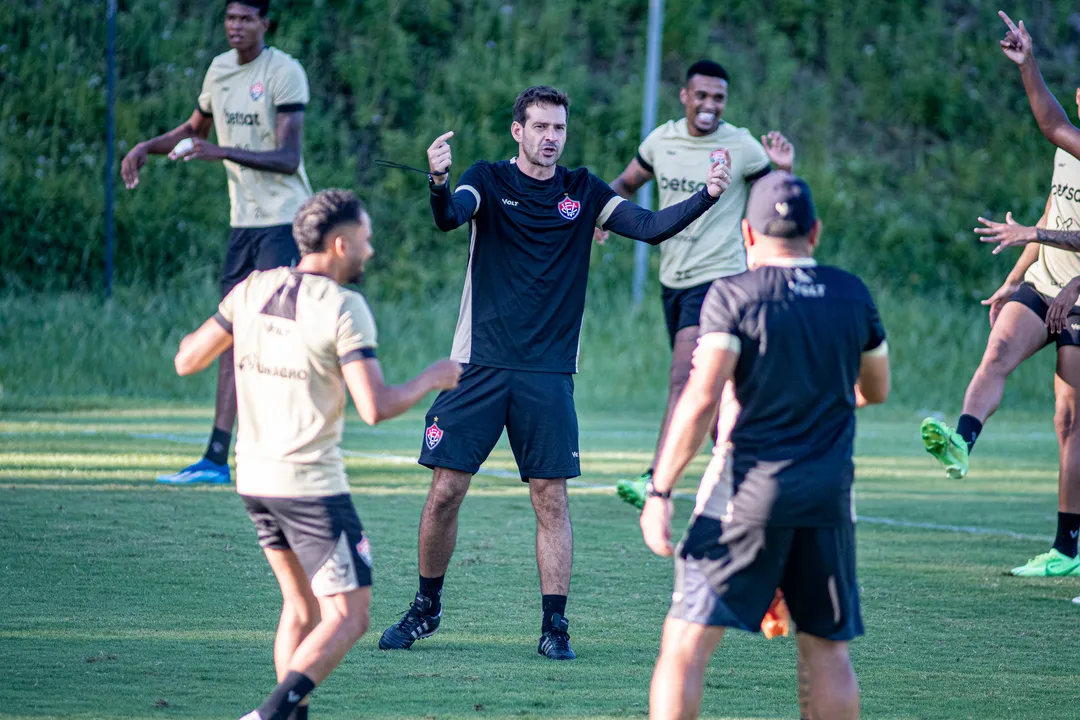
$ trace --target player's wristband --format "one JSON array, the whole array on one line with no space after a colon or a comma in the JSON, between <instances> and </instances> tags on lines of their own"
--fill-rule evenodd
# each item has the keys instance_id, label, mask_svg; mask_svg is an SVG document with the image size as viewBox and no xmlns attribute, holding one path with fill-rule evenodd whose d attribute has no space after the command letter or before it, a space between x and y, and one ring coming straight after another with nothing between
<instances>
[{"instance_id":1,"label":"player's wristband","mask_svg":"<svg viewBox=\"0 0 1080 720\"><path fill-rule=\"evenodd\" d=\"M670 499L671 495L671 489L665 492L661 492L656 489L652 481L651 480L646 483L645 491L646 498L654 498Z\"/></svg>"}]
</instances>

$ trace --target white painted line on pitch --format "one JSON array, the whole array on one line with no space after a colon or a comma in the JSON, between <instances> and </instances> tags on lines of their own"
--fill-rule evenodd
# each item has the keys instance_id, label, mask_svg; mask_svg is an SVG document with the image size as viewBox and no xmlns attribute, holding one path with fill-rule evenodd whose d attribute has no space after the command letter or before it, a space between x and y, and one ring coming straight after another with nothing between
<instances>
[{"instance_id":1,"label":"white painted line on pitch","mask_svg":"<svg viewBox=\"0 0 1080 720\"><path fill-rule=\"evenodd\" d=\"M858 522L866 524L957 533L995 537L1004 537L1018 540L1040 542L1052 542L1054 538L1050 536L1025 534L1006 529L943 524L870 516L858 516ZM400 455L351 451L343 451L344 456L375 460L400 464L417 464L417 458ZM160 439L191 444L202 444L202 440L195 440L190 437L179 436L165 433L128 433L133 437L144 439ZM567 480L568 486L584 489L616 491L613 485L594 484L576 480ZM521 475L511 471L481 468L477 474L492 477L518 479ZM681 499L694 499L696 494L684 492L675 492L674 497Z\"/></svg>"}]
</instances>

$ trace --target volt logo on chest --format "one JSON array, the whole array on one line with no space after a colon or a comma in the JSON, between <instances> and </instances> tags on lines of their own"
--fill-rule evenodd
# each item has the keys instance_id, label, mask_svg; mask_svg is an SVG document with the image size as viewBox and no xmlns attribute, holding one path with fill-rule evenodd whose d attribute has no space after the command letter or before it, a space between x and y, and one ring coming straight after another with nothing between
<instances>
[{"instance_id":1,"label":"volt logo on chest","mask_svg":"<svg viewBox=\"0 0 1080 720\"><path fill-rule=\"evenodd\" d=\"M520 202L516 201L510 200L506 198L502 198L501 201L504 205L512 207L518 207L519 203Z\"/></svg>"}]
</instances>

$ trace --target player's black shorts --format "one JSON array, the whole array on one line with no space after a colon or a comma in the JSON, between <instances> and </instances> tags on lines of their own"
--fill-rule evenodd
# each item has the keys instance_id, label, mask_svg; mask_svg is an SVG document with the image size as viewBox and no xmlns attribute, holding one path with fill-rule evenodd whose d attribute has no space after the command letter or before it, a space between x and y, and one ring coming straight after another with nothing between
<instances>
[{"instance_id":1,"label":"player's black shorts","mask_svg":"<svg viewBox=\"0 0 1080 720\"><path fill-rule=\"evenodd\" d=\"M350 495L342 494L324 497L280 498L241 496L250 517L256 528L260 546L265 549L293 550L311 581L312 590L316 596L328 596L370 586L372 582L370 547Z\"/></svg>"},{"instance_id":2,"label":"player's black shorts","mask_svg":"<svg viewBox=\"0 0 1080 720\"><path fill-rule=\"evenodd\" d=\"M674 345L675 335L680 329L699 325L701 309L707 293L712 281L684 289L673 289L662 285L662 299L666 324L668 330L670 343Z\"/></svg>"},{"instance_id":3,"label":"player's black shorts","mask_svg":"<svg viewBox=\"0 0 1080 720\"><path fill-rule=\"evenodd\" d=\"M782 591L798 631L833 641L847 641L864 633L856 578L854 525L797 528L764 526L724 527L720 521L698 516L678 548L673 599L668 616L703 625L731 627L757 632L779 586Z\"/></svg>"},{"instance_id":4,"label":"player's black shorts","mask_svg":"<svg viewBox=\"0 0 1080 720\"><path fill-rule=\"evenodd\" d=\"M1012 296L1008 302L1018 302L1027 307L1037 314L1041 320L1045 321L1052 299L1036 290L1032 284L1025 282L1020 287ZM1048 336L1046 345L1056 341L1056 347L1073 346L1080 345L1080 310L1075 306L1068 312L1066 326L1060 334Z\"/></svg>"},{"instance_id":5,"label":"player's black shorts","mask_svg":"<svg viewBox=\"0 0 1080 720\"><path fill-rule=\"evenodd\" d=\"M295 265L300 257L296 243L293 237L291 224L257 228L232 228L222 270L221 284L223 297L255 270L267 270Z\"/></svg>"},{"instance_id":6,"label":"player's black shorts","mask_svg":"<svg viewBox=\"0 0 1080 720\"><path fill-rule=\"evenodd\" d=\"M502 369L466 364L457 389L441 392L427 414L419 463L430 468L440 467L475 474L497 443L505 427L523 482L529 479L573 478L580 475L577 419L573 394L575 385L571 374Z\"/></svg>"}]
</instances>

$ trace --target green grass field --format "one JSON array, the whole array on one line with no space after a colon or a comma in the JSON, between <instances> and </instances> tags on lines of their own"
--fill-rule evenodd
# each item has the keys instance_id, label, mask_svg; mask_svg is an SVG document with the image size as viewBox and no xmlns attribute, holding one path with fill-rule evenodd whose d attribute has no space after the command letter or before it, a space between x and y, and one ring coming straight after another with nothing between
<instances>
[{"instance_id":1,"label":"green grass field","mask_svg":"<svg viewBox=\"0 0 1080 720\"><path fill-rule=\"evenodd\" d=\"M64 413L0 415L0 718L235 718L257 705L273 685L271 649L280 596L238 498L230 488L167 488L152 479L197 457L210 416L205 408L153 407ZM408 653L387 654L376 650L378 635L405 608L415 588L415 536L429 475L409 460L418 448L422 419L416 412L374 429L350 419L345 444L356 503L372 539L376 573L372 628L315 696L313 717L487 718L642 717L671 582L670 564L651 555L640 541L635 514L604 487L647 463L655 419L648 416L582 416L583 475L571 498L576 533L575 573L568 612L578 661L557 665L538 657L539 595L533 548L534 521L525 489L514 477L510 450L501 445L475 482L463 507L458 548L448 576L443 630ZM858 449L859 569L867 633L853 648L867 718L1076 718L1078 704L1068 688L1080 683L1076 651L1080 579L1018 580L1001 573L1048 547L1056 505L1056 453L1050 417L1014 415L995 418L979 444L971 476L961 483L946 482L917 442L917 415L877 413L863 418ZM796 718L793 642L731 633L709 670L703 716L711 718ZM679 502L682 523L692 503Z\"/></svg>"}]
</instances>

